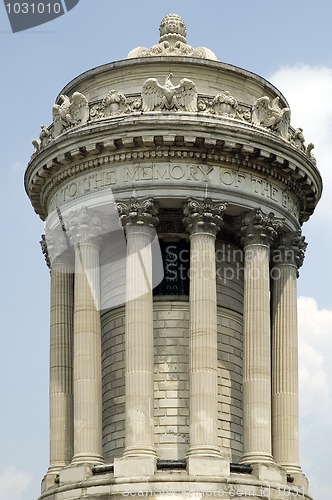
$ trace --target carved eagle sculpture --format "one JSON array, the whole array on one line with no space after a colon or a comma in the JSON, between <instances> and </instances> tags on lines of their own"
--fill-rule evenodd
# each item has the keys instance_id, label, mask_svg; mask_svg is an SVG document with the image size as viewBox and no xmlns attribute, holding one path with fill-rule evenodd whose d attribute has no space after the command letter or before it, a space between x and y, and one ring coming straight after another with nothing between
<instances>
[{"instance_id":1,"label":"carved eagle sculpture","mask_svg":"<svg viewBox=\"0 0 332 500\"><path fill-rule=\"evenodd\" d=\"M279 133L282 137L287 138L288 136L288 131L290 123L290 109L286 107L281 108L279 102L279 97L274 98L271 103L270 97L265 96L258 99L254 104L252 109L253 119L254 124L262 125L270 129Z\"/></svg>"},{"instance_id":2,"label":"carved eagle sculpture","mask_svg":"<svg viewBox=\"0 0 332 500\"><path fill-rule=\"evenodd\" d=\"M183 78L178 85L174 86L171 80L173 76L171 72L166 78L164 85L161 85L156 78L150 78L145 81L142 90L142 108L143 112L146 112L158 110L171 110L176 111L180 109L191 112L197 112L197 92L195 84L190 79Z\"/></svg>"}]
</instances>

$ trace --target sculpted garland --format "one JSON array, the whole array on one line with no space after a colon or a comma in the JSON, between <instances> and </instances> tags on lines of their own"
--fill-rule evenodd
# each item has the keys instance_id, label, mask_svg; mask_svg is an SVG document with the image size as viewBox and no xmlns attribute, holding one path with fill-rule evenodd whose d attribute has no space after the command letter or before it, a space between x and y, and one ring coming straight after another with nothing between
<instances>
[{"instance_id":1,"label":"sculpted garland","mask_svg":"<svg viewBox=\"0 0 332 500\"><path fill-rule=\"evenodd\" d=\"M186 112L220 116L243 121L250 124L268 129L288 141L296 148L304 152L311 161L316 162L311 150L315 147L311 143L306 146L302 128L297 128L294 132L290 127L290 109L286 107L282 108L278 97L272 100L266 96L261 97L255 101L252 107L246 104L240 105L232 95L226 90L213 97L209 96L199 96L194 82L186 78L181 79L177 85L172 84L173 73L166 75L165 83L161 84L156 78L150 78L145 81L142 87L141 95L126 95L117 90L113 89L99 102L89 103L88 99L81 92L74 92L70 98L66 95L61 95L58 103L53 106L53 126L47 127L43 125L38 139L31 141L35 149L33 156L43 148L52 140L67 130L77 126L111 117L138 112L142 113L167 111L172 112Z\"/></svg>"}]
</instances>

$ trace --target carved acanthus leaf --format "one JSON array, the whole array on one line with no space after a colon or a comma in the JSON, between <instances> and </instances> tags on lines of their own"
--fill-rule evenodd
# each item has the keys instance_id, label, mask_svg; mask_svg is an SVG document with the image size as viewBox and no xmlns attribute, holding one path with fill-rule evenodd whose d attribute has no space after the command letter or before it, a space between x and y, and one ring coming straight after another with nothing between
<instances>
[{"instance_id":1,"label":"carved acanthus leaf","mask_svg":"<svg viewBox=\"0 0 332 500\"><path fill-rule=\"evenodd\" d=\"M154 202L153 198L149 198L140 200L132 196L129 202L118 202L117 207L119 215L120 220L123 226L142 225L150 227L156 227L159 221L157 216L158 214L158 210Z\"/></svg>"},{"instance_id":2,"label":"carved acanthus leaf","mask_svg":"<svg viewBox=\"0 0 332 500\"><path fill-rule=\"evenodd\" d=\"M282 263L287 263L292 264L298 267L298 268L302 266L304 260L307 244L303 235L302 237L301 231L294 231L286 234L281 237L278 247L274 249L272 257L273 261L275 265Z\"/></svg>"},{"instance_id":3,"label":"carved acanthus leaf","mask_svg":"<svg viewBox=\"0 0 332 500\"><path fill-rule=\"evenodd\" d=\"M227 207L227 203L213 202L211 198L205 198L201 200L193 198L188 198L187 202L184 208L184 217L183 222L187 228L188 232L191 234L199 232L208 232L216 235L223 223L223 218L222 216Z\"/></svg>"},{"instance_id":4,"label":"carved acanthus leaf","mask_svg":"<svg viewBox=\"0 0 332 500\"><path fill-rule=\"evenodd\" d=\"M100 237L104 234L103 225L103 218L101 213L95 210L85 207L83 207L76 211L70 212L64 220L65 231L69 238L72 245L74 246L85 243L94 243L99 244Z\"/></svg>"},{"instance_id":5,"label":"carved acanthus leaf","mask_svg":"<svg viewBox=\"0 0 332 500\"><path fill-rule=\"evenodd\" d=\"M263 212L259 207L247 214L243 219L240 231L242 236L241 240L244 246L255 244L264 244L269 246L277 236L279 231L283 226L282 220L275 218L274 213L271 212L267 214Z\"/></svg>"}]
</instances>

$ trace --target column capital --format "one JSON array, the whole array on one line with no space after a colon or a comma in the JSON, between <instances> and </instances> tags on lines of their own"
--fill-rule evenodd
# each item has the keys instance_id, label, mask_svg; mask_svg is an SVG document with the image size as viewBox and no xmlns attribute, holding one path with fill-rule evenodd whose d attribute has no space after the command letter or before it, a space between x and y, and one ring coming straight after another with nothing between
<instances>
[{"instance_id":1,"label":"column capital","mask_svg":"<svg viewBox=\"0 0 332 500\"><path fill-rule=\"evenodd\" d=\"M100 242L101 237L104 233L103 228L103 223L102 214L96 210L86 207L82 207L81 209L69 213L64 222L65 226L65 230L68 235L70 243L74 246L78 246L79 244L90 243L100 246L101 240Z\"/></svg>"},{"instance_id":2,"label":"column capital","mask_svg":"<svg viewBox=\"0 0 332 500\"><path fill-rule=\"evenodd\" d=\"M72 264L71 256L72 258L70 243L68 238L62 228L63 227L58 227L54 230L46 229L44 235L42 235L40 243L42 250L47 266L51 269L54 264Z\"/></svg>"},{"instance_id":3,"label":"column capital","mask_svg":"<svg viewBox=\"0 0 332 500\"><path fill-rule=\"evenodd\" d=\"M158 210L153 198L147 198L139 200L135 197L131 197L129 201L121 202L117 202L117 208L119 215L120 220L123 226L146 226L151 228L155 228L159 221L157 216Z\"/></svg>"},{"instance_id":4,"label":"column capital","mask_svg":"<svg viewBox=\"0 0 332 500\"><path fill-rule=\"evenodd\" d=\"M302 266L304 259L307 246L307 242L305 242L305 237L301 235L301 231L295 231L283 235L280 239L276 246L273 250L272 258L274 265L283 264L291 264L299 268Z\"/></svg>"},{"instance_id":5,"label":"column capital","mask_svg":"<svg viewBox=\"0 0 332 500\"><path fill-rule=\"evenodd\" d=\"M246 214L242 220L240 231L241 236L241 241L244 246L253 245L264 245L269 247L278 234L278 232L283 226L282 220L275 218L274 213L271 212L267 214L263 212L259 207Z\"/></svg>"},{"instance_id":6,"label":"column capital","mask_svg":"<svg viewBox=\"0 0 332 500\"><path fill-rule=\"evenodd\" d=\"M49 254L47 245L46 241L46 237L44 233L43 235L42 233L40 243L42 254L44 255L45 261L46 264L49 269L51 268L51 264Z\"/></svg>"},{"instance_id":7,"label":"column capital","mask_svg":"<svg viewBox=\"0 0 332 500\"><path fill-rule=\"evenodd\" d=\"M215 236L223 224L223 218L222 216L227 207L227 202L222 203L220 202L213 202L211 198L198 199L194 198L188 198L184 208L184 217L183 221L190 235L197 233L209 233Z\"/></svg>"}]
</instances>

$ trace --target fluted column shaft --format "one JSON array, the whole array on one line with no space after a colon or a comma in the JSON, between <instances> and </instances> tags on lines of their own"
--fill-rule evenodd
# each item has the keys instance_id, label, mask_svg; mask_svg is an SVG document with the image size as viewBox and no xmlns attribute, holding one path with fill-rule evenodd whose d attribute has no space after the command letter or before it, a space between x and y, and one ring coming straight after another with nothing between
<instances>
[{"instance_id":1,"label":"fluted column shaft","mask_svg":"<svg viewBox=\"0 0 332 500\"><path fill-rule=\"evenodd\" d=\"M152 273L151 238L151 229L143 226L132 226L127 228L127 286L125 343L126 341L126 446L125 455L155 454L154 445L154 424L153 420L154 398L153 322L153 307L151 283Z\"/></svg>"},{"instance_id":2,"label":"fluted column shaft","mask_svg":"<svg viewBox=\"0 0 332 500\"><path fill-rule=\"evenodd\" d=\"M190 270L190 341L189 345L190 363L190 453L207 454L219 453L217 446L218 439L217 410L218 395L217 382L217 317L216 294L215 245L215 235L206 233L195 233L190 236L191 251Z\"/></svg>"},{"instance_id":3,"label":"fluted column shaft","mask_svg":"<svg viewBox=\"0 0 332 500\"><path fill-rule=\"evenodd\" d=\"M244 421L244 453L242 459L242 463L253 463L272 462L271 423L271 344L269 283L270 277L269 269L270 243L276 235L273 214L266 215L259 210L255 210L246 217L242 228L244 248L244 267L245 271L244 290L244 354L243 387Z\"/></svg>"},{"instance_id":4,"label":"fluted column shaft","mask_svg":"<svg viewBox=\"0 0 332 500\"><path fill-rule=\"evenodd\" d=\"M101 230L101 223L99 217L92 211L84 208L77 212L73 213L68 223L69 232L75 251L74 318L73 388L74 392L74 449L73 464L86 463L97 464L103 462L102 451L102 396L101 373L101 330L99 304L100 286L99 247L100 241L97 237Z\"/></svg>"},{"instance_id":5,"label":"fluted column shaft","mask_svg":"<svg viewBox=\"0 0 332 500\"><path fill-rule=\"evenodd\" d=\"M279 249L274 252L274 266L272 276L272 294L273 298L272 321L272 435L273 455L277 464L284 466L289 474L302 471L299 464L298 409L298 339L297 316L297 268L302 264L306 245L299 232L295 232L282 239Z\"/></svg>"},{"instance_id":6,"label":"fluted column shaft","mask_svg":"<svg viewBox=\"0 0 332 500\"><path fill-rule=\"evenodd\" d=\"M49 473L56 473L63 467L69 464L73 455L73 389L72 385L73 369L72 363L73 333L73 269L66 261L57 259L52 263L51 270L50 322L50 458Z\"/></svg>"},{"instance_id":7,"label":"fluted column shaft","mask_svg":"<svg viewBox=\"0 0 332 500\"><path fill-rule=\"evenodd\" d=\"M154 227L158 220L156 216L156 210L151 199L139 201L133 197L128 204L122 203L118 205L121 220L126 229L127 245L126 286L125 335L126 356L125 371L126 417L126 447L124 453L124 457L156 456L154 441L154 345L153 322L152 271L152 261L151 242L155 234Z\"/></svg>"},{"instance_id":8,"label":"fluted column shaft","mask_svg":"<svg viewBox=\"0 0 332 500\"><path fill-rule=\"evenodd\" d=\"M222 224L221 214L227 208L225 204L212 204L208 198L202 201L189 199L185 212L186 216L184 220L190 234L190 315L189 338L189 382L190 426L189 430L190 444L188 455L211 456L220 456L220 450L218 446L218 396L217 373L218 363L217 352L217 306L216 283L215 241L217 232Z\"/></svg>"}]
</instances>

